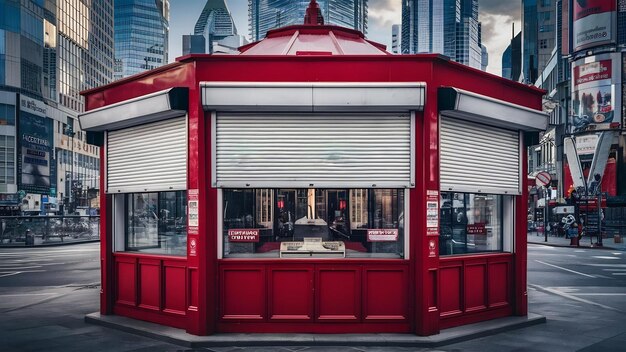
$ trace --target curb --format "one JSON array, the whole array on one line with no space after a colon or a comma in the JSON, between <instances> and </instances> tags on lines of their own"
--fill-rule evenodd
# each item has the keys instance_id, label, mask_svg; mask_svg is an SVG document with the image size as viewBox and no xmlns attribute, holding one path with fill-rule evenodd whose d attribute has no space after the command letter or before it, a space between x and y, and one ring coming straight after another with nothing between
<instances>
[{"instance_id":1,"label":"curb","mask_svg":"<svg viewBox=\"0 0 626 352\"><path fill-rule=\"evenodd\" d=\"M85 315L85 322L110 328L150 338L191 348L205 347L298 346L377 346L422 347L436 347L469 340L544 323L546 322L545 316L531 313L526 316L512 316L458 327L442 330L440 334L425 337L408 334L263 334L246 333L228 334L223 333L207 336L199 336L188 334L184 330L113 315L104 315L97 312Z\"/></svg>"},{"instance_id":2,"label":"curb","mask_svg":"<svg viewBox=\"0 0 626 352\"><path fill-rule=\"evenodd\" d=\"M607 250L611 250L624 251L625 249L620 248L616 248L608 246L597 247L593 247L589 245L585 245L575 246L563 244L556 244L548 242L539 242L527 241L527 244L531 244L548 246L566 248L579 248L590 249Z\"/></svg>"},{"instance_id":3,"label":"curb","mask_svg":"<svg viewBox=\"0 0 626 352\"><path fill-rule=\"evenodd\" d=\"M21 245L0 245L0 249L7 248L34 249L44 247L53 247L70 245L81 244L89 243L100 242L100 239L94 239L92 240L79 241L71 242L64 242L52 243L35 245L31 246Z\"/></svg>"}]
</instances>

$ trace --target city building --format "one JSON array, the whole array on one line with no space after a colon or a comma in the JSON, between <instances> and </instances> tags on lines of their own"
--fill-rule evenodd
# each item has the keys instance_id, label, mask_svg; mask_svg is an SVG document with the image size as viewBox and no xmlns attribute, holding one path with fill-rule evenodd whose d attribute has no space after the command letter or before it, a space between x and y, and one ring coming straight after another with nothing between
<instances>
[{"instance_id":1,"label":"city building","mask_svg":"<svg viewBox=\"0 0 626 352\"><path fill-rule=\"evenodd\" d=\"M257 41L265 37L266 33L270 30L276 28L290 25L301 24L305 14L305 10L310 0L248 0L249 32L252 41ZM368 8L367 0L317 0L326 24L331 24L354 29L367 34Z\"/></svg>"},{"instance_id":2,"label":"city building","mask_svg":"<svg viewBox=\"0 0 626 352\"><path fill-rule=\"evenodd\" d=\"M206 44L205 39L203 35L183 35L182 42L183 47L182 51L182 55L195 54L201 54L206 53Z\"/></svg>"},{"instance_id":3,"label":"city building","mask_svg":"<svg viewBox=\"0 0 626 352\"><path fill-rule=\"evenodd\" d=\"M396 54L401 54L401 26L397 24L393 24L395 25L392 25L392 38L391 53Z\"/></svg>"},{"instance_id":4,"label":"city building","mask_svg":"<svg viewBox=\"0 0 626 352\"><path fill-rule=\"evenodd\" d=\"M540 172L548 172L552 180L548 186L553 192L532 189L528 209L534 209L534 221L545 216L541 213L552 214L550 207L566 204L574 204L591 196L591 203L596 204L596 197L602 198L601 206L605 215L603 232L605 237L611 237L615 234L623 234L623 230L616 226L624 217L614 217L626 207L626 157L623 151L626 144L623 110L625 88L623 79L626 48L626 9L611 0L581 1L558 0L551 3L552 9L541 8L548 3L544 0L539 8L545 15L538 15L538 21L547 19L545 13L554 13L554 47L543 69L539 71L534 84L547 92L543 98L543 110L549 113L549 126L528 149L529 178ZM590 207L577 207L577 215L582 222L598 218L598 209L594 206L593 215L589 217ZM598 224L592 221L585 227L588 234L597 236L600 232ZM541 220L551 223L560 221L558 217L550 215ZM541 33L537 37L541 48ZM524 52L525 59L533 55ZM532 32L523 36L533 37ZM600 186L593 186L600 180ZM533 53L540 53L540 48ZM600 197L597 190L602 192Z\"/></svg>"},{"instance_id":5,"label":"city building","mask_svg":"<svg viewBox=\"0 0 626 352\"><path fill-rule=\"evenodd\" d=\"M99 148L89 143L85 133L80 130L76 119L77 114L85 108L79 91L111 82L113 57L112 6L110 2L94 2L90 7L81 2L63 0L53 1L7 1L0 1L2 12L0 19L0 214L11 215L82 211L98 204L99 176Z\"/></svg>"},{"instance_id":6,"label":"city building","mask_svg":"<svg viewBox=\"0 0 626 352\"><path fill-rule=\"evenodd\" d=\"M478 20L478 0L408 0L403 2L402 9L402 54L429 53L441 53L460 63L476 68L481 70L483 61L480 24Z\"/></svg>"},{"instance_id":7,"label":"city building","mask_svg":"<svg viewBox=\"0 0 626 352\"><path fill-rule=\"evenodd\" d=\"M236 53L238 47L247 43L244 37L239 35L231 14L224 0L208 0L205 5L196 23L194 30L194 35L203 37L205 41L204 45L205 49L204 53Z\"/></svg>"},{"instance_id":8,"label":"city building","mask_svg":"<svg viewBox=\"0 0 626 352\"><path fill-rule=\"evenodd\" d=\"M520 77L520 81L529 84L534 83L538 76L538 23L537 0L522 0L522 73Z\"/></svg>"},{"instance_id":9,"label":"city building","mask_svg":"<svg viewBox=\"0 0 626 352\"><path fill-rule=\"evenodd\" d=\"M518 81L521 73L521 61L522 57L521 52L521 43L522 33L520 32L516 35L514 35L509 44L503 53L502 58L502 77L516 81Z\"/></svg>"},{"instance_id":10,"label":"city building","mask_svg":"<svg viewBox=\"0 0 626 352\"><path fill-rule=\"evenodd\" d=\"M556 45L557 34L556 27L557 23L556 5L556 1L552 0L543 0L537 2L537 66L538 72L543 72L552 55L553 50Z\"/></svg>"},{"instance_id":11,"label":"city building","mask_svg":"<svg viewBox=\"0 0 626 352\"><path fill-rule=\"evenodd\" d=\"M488 53L487 49L485 45L481 45L481 69L482 71L486 71L487 67L489 62Z\"/></svg>"},{"instance_id":12,"label":"city building","mask_svg":"<svg viewBox=\"0 0 626 352\"><path fill-rule=\"evenodd\" d=\"M114 32L115 54L115 69L114 78L119 79L143 72L164 65L168 63L169 8L169 0L115 0L114 5Z\"/></svg>"},{"instance_id":13,"label":"city building","mask_svg":"<svg viewBox=\"0 0 626 352\"><path fill-rule=\"evenodd\" d=\"M183 329L194 335L229 333L400 333L430 336L448 328L491 319L527 315L526 183L520 175L526 167L523 146L526 135L547 128L547 116L541 112L542 90L479 71L436 55L390 55L383 45L366 40L362 32L324 24L313 0L303 24L270 30L263 40L241 47L239 55L201 55L180 59L164 68L84 92L88 110L78 118L88 132L107 137L103 174L106 183L101 202L101 311L88 319L110 321L105 315L117 315Z\"/></svg>"}]
</instances>

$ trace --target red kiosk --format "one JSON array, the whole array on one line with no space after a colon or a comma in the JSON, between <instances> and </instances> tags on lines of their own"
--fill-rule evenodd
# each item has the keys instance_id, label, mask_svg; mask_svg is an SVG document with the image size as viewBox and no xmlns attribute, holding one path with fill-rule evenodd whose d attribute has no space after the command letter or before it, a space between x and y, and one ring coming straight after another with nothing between
<instances>
[{"instance_id":1,"label":"red kiosk","mask_svg":"<svg viewBox=\"0 0 626 352\"><path fill-rule=\"evenodd\" d=\"M390 55L383 46L366 40L361 32L325 25L313 6L304 24L270 31L264 40L240 48L241 55L194 55L182 57L172 64L85 92L87 112L80 116L81 127L103 146L101 157L101 264L102 270L101 313L121 315L184 329L199 336L221 332L410 333L429 336L449 327L512 315L527 315L526 266L526 206L524 133L546 129L547 117L540 111L542 91L455 63L439 55Z\"/></svg>"}]
</instances>

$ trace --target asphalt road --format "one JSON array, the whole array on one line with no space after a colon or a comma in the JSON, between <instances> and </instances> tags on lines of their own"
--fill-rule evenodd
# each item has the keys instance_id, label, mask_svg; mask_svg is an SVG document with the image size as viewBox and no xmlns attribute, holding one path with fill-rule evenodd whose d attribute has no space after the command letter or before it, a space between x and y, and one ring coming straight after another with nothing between
<instances>
[{"instance_id":1,"label":"asphalt road","mask_svg":"<svg viewBox=\"0 0 626 352\"><path fill-rule=\"evenodd\" d=\"M183 347L84 323L84 315L98 310L99 285L98 243L58 247L36 248L0 248L0 351L191 351ZM437 348L436 351L604 351L626 351L626 252L596 249L562 248L529 244L529 293L530 311L547 316L548 323ZM308 352L323 351L427 351L419 348L345 347L230 347L198 349L202 351L304 351Z\"/></svg>"}]
</instances>

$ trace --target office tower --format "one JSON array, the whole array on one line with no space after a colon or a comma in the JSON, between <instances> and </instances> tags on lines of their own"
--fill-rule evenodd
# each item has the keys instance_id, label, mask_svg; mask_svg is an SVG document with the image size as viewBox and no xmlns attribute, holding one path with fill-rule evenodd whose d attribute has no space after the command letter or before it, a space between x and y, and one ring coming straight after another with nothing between
<instances>
[{"instance_id":1,"label":"office tower","mask_svg":"<svg viewBox=\"0 0 626 352\"><path fill-rule=\"evenodd\" d=\"M481 69L482 71L486 71L488 64L489 60L488 57L488 53L487 49L485 45L481 45Z\"/></svg>"},{"instance_id":2,"label":"office tower","mask_svg":"<svg viewBox=\"0 0 626 352\"><path fill-rule=\"evenodd\" d=\"M90 202L89 195L96 199L99 186L98 169L99 148L86 142L86 137L75 122L77 114L84 109L80 91L110 82L112 78L113 48L113 30L112 3L108 1L33 0L0 0L0 103L0 214L7 215L54 212L61 210L62 199L72 194L72 203L86 205Z\"/></svg>"},{"instance_id":3,"label":"office tower","mask_svg":"<svg viewBox=\"0 0 626 352\"><path fill-rule=\"evenodd\" d=\"M520 76L521 68L521 39L522 35L520 31L511 41L509 45L505 50L502 57L502 77L516 81L518 81Z\"/></svg>"},{"instance_id":4,"label":"office tower","mask_svg":"<svg viewBox=\"0 0 626 352\"><path fill-rule=\"evenodd\" d=\"M392 25L392 39L391 52L394 54L400 54L401 52L401 29L400 25L396 24Z\"/></svg>"},{"instance_id":5,"label":"office tower","mask_svg":"<svg viewBox=\"0 0 626 352\"><path fill-rule=\"evenodd\" d=\"M442 0L408 0L403 3L402 14L402 53L406 54L425 53L444 53L444 5Z\"/></svg>"},{"instance_id":6,"label":"office tower","mask_svg":"<svg viewBox=\"0 0 626 352\"><path fill-rule=\"evenodd\" d=\"M164 65L168 62L169 5L169 0L115 0L115 7L114 33L115 37L115 56L116 64L115 79L119 79Z\"/></svg>"},{"instance_id":7,"label":"office tower","mask_svg":"<svg viewBox=\"0 0 626 352\"><path fill-rule=\"evenodd\" d=\"M250 32L250 38L254 41L264 38L268 30L276 28L290 25L303 23L304 16L310 0L248 0L248 9ZM367 34L367 17L368 11L367 0L317 0L326 24L340 26L354 29Z\"/></svg>"},{"instance_id":8,"label":"office tower","mask_svg":"<svg viewBox=\"0 0 626 352\"><path fill-rule=\"evenodd\" d=\"M238 34L233 18L224 0L208 0L196 23L194 30L194 37L202 36L204 43L203 53L219 53L228 54L237 53L238 47L247 43L244 37ZM199 44L196 44L194 50L200 50ZM185 53L185 47L182 52ZM200 40L196 38L195 41Z\"/></svg>"},{"instance_id":9,"label":"office tower","mask_svg":"<svg viewBox=\"0 0 626 352\"><path fill-rule=\"evenodd\" d=\"M555 1L537 1L537 66L538 72L542 72L545 68L552 55L552 52L555 46L556 36L555 28L557 19Z\"/></svg>"},{"instance_id":10,"label":"office tower","mask_svg":"<svg viewBox=\"0 0 626 352\"><path fill-rule=\"evenodd\" d=\"M201 35L183 35L182 46L183 44L182 55L197 54L201 54L206 53L205 38Z\"/></svg>"},{"instance_id":11,"label":"office tower","mask_svg":"<svg viewBox=\"0 0 626 352\"><path fill-rule=\"evenodd\" d=\"M423 53L441 53L460 63L480 69L482 64L482 52L480 38L480 25L478 21L478 0L407 0L403 2L402 15L402 53L406 54Z\"/></svg>"},{"instance_id":12,"label":"office tower","mask_svg":"<svg viewBox=\"0 0 626 352\"><path fill-rule=\"evenodd\" d=\"M534 83L538 76L538 68L537 27L538 22L537 13L537 0L522 0L522 19L523 23L522 34L522 73L520 79L520 81L527 83Z\"/></svg>"}]
</instances>

